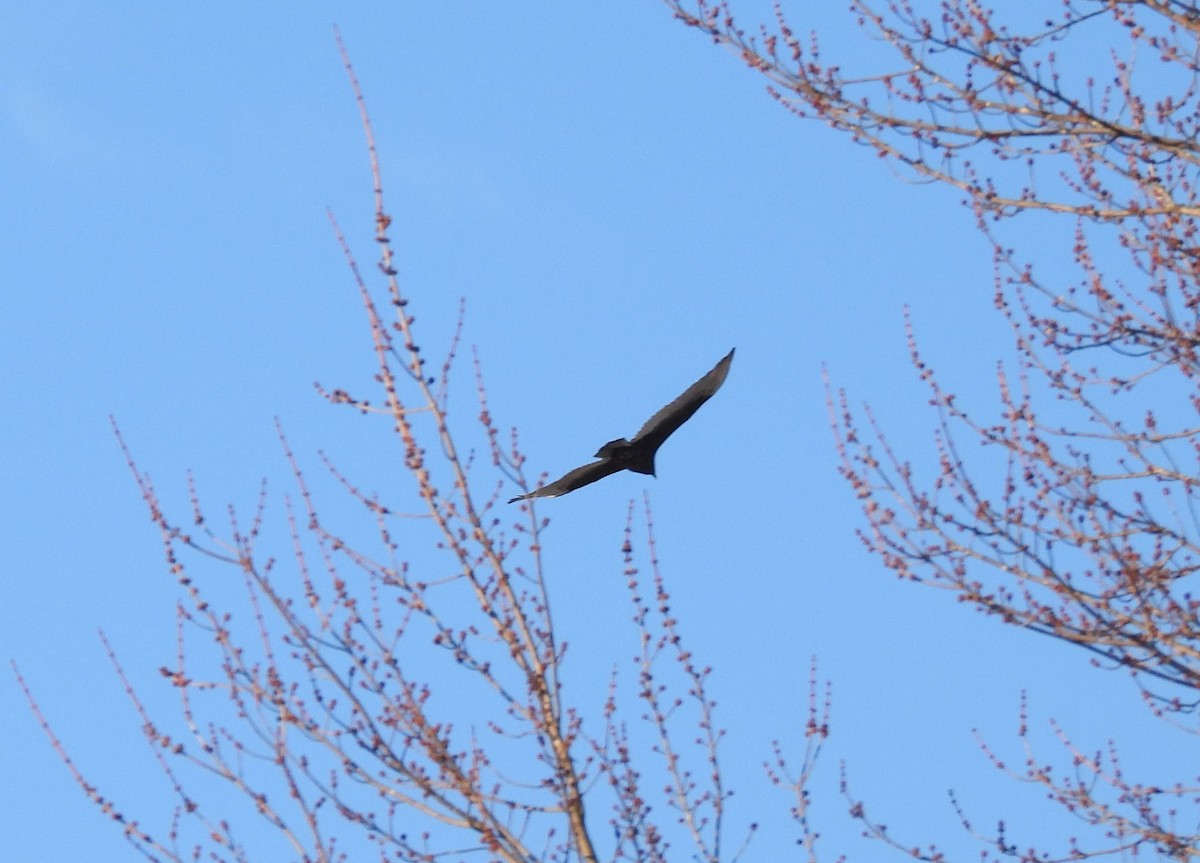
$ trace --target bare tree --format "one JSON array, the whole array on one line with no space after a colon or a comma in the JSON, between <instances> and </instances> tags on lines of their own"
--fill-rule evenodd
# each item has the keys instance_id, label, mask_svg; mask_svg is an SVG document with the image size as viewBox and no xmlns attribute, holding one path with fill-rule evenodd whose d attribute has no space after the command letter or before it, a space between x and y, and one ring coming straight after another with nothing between
<instances>
[{"instance_id":1,"label":"bare tree","mask_svg":"<svg viewBox=\"0 0 1200 863\"><path fill-rule=\"evenodd\" d=\"M908 170L914 179L948 185L964 193L995 252L995 305L1013 330L1016 366L998 368L1000 414L986 420L969 410L924 362L910 333L912 362L929 387L937 414L936 450L925 471L894 450L868 410L863 420L843 393L830 394L842 472L862 501L866 519L862 539L898 576L951 591L983 613L1080 647L1101 667L1127 671L1168 734L1195 735L1200 691L1200 605L1194 586L1200 543L1200 361L1200 252L1195 221L1200 212L1200 6L1190 0L1066 0L1051 5L972 1L851 3L863 32L884 53L864 72L823 54L816 34L803 38L779 6L772 25L743 30L729 2L664 0L680 21L731 50L767 80L770 94L796 115L819 119ZM1172 860L1200 857L1194 773L1169 786L1138 782L1123 771L1115 746L1105 756L1083 752L1061 731L1063 759L1045 759L1029 751L1018 778L1044 787L1050 798L1095 830L1045 849L1018 842L1000 830L980 836L985 856L1044 861L1153 853ZM1003 239L1014 217L1053 229L1052 219L1070 219L1064 245L1030 244L1023 254ZM894 841L855 800L852 811L873 834L918 859L942 860L941 853ZM1073 263L1079 274L1066 282L1042 274L1060 262ZM968 466L963 440L984 444Z\"/></svg>"},{"instance_id":2,"label":"bare tree","mask_svg":"<svg viewBox=\"0 0 1200 863\"><path fill-rule=\"evenodd\" d=\"M736 859L754 825L730 828L708 670L685 645L656 556L650 505L643 503L645 531L635 531L635 506L626 523L623 561L632 618L629 647L607 661L637 655L627 679L614 670L611 682L574 705L564 693L566 641L555 625L536 502L498 508L503 477L531 490L516 436L502 435L488 406L477 358L478 427L453 427L447 405L463 320L436 370L430 367L397 274L374 139L361 91L347 60L371 159L381 286L373 287L334 223L365 312L375 361L376 395L321 388L324 398L387 424L410 489L377 493L321 456L368 528L339 528L317 506L317 495L280 424L278 433L296 489L282 501L291 557L271 553L271 509L265 489L248 516L231 505L224 527L217 527L190 477L191 513L174 516L117 433L161 540L167 565L180 586L177 659L160 674L178 695L178 716L154 717L107 641L105 645L174 798L173 815L154 828L108 797L73 761L18 672L32 707L80 787L151 861L351 860L662 861L672 852L711 862ZM828 727L815 706L799 778L774 777L799 795ZM229 571L240 574L241 596L229 592Z\"/></svg>"}]
</instances>

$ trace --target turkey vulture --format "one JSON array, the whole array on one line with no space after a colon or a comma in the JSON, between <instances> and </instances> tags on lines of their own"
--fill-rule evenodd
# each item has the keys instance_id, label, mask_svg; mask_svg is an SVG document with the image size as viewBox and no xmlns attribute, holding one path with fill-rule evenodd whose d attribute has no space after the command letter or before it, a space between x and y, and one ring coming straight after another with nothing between
<instances>
[{"instance_id":1,"label":"turkey vulture","mask_svg":"<svg viewBox=\"0 0 1200 863\"><path fill-rule=\"evenodd\" d=\"M632 440L621 438L605 443L595 455L599 460L572 470L557 480L534 491L512 498L509 503L536 497L557 497L599 480L606 476L626 469L641 474L655 475L655 454L664 441L686 421L721 387L727 376L734 353L732 349L726 356L681 395L649 419L634 436Z\"/></svg>"}]
</instances>

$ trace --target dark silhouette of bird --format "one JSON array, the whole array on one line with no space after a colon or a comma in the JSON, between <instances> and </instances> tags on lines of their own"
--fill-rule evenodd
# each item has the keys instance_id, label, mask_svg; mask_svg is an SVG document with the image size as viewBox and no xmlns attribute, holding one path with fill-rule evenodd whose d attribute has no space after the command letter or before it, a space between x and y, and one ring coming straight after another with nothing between
<instances>
[{"instance_id":1,"label":"dark silhouette of bird","mask_svg":"<svg viewBox=\"0 0 1200 863\"><path fill-rule=\"evenodd\" d=\"M595 455L599 460L572 470L557 480L534 491L510 499L509 503L536 497L555 497L563 495L617 472L625 470L655 476L655 455L665 440L695 413L723 384L727 376L734 354L732 349L724 358L676 399L653 415L630 440L620 438L604 444Z\"/></svg>"}]
</instances>

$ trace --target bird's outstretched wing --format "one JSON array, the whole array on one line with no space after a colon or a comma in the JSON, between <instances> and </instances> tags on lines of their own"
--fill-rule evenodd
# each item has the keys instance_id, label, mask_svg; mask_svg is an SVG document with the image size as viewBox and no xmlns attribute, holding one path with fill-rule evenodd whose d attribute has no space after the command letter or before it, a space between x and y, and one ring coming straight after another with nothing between
<instances>
[{"instance_id":1,"label":"bird's outstretched wing","mask_svg":"<svg viewBox=\"0 0 1200 863\"><path fill-rule=\"evenodd\" d=\"M734 353L733 349L713 367L713 368L673 401L650 418L633 437L632 443L644 445L652 454L675 431L699 409L722 385L727 377Z\"/></svg>"},{"instance_id":2,"label":"bird's outstretched wing","mask_svg":"<svg viewBox=\"0 0 1200 863\"><path fill-rule=\"evenodd\" d=\"M610 475L623 469L623 465L613 459L603 459L572 470L559 479L532 492L512 498L507 502L511 503L521 500L538 497L555 497L563 495Z\"/></svg>"}]
</instances>

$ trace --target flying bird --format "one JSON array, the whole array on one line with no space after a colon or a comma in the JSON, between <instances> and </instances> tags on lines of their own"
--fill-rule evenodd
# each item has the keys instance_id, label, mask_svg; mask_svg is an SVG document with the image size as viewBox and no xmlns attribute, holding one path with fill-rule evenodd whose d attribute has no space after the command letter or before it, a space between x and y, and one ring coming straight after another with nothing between
<instances>
[{"instance_id":1,"label":"flying bird","mask_svg":"<svg viewBox=\"0 0 1200 863\"><path fill-rule=\"evenodd\" d=\"M574 469L555 481L534 491L510 499L509 503L536 497L555 497L563 495L622 470L628 470L642 474L655 475L655 455L665 440L696 412L723 384L727 376L734 354L733 350L676 399L653 415L630 440L619 438L604 444L595 455L599 460Z\"/></svg>"}]
</instances>

